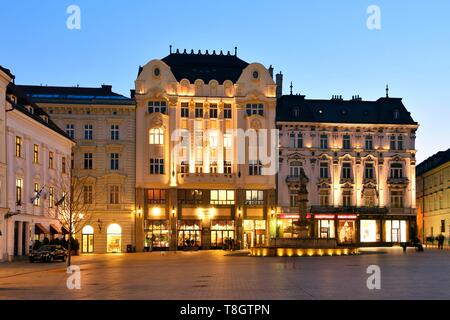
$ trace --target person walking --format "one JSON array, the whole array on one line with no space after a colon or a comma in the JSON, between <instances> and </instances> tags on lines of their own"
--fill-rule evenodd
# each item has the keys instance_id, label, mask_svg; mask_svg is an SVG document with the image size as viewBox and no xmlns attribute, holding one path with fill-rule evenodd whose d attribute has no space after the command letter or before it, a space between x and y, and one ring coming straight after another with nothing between
<instances>
[{"instance_id":1,"label":"person walking","mask_svg":"<svg viewBox=\"0 0 450 320\"><path fill-rule=\"evenodd\" d=\"M438 249L441 249L442 251L444 243L445 239L444 235L441 233L438 237Z\"/></svg>"}]
</instances>

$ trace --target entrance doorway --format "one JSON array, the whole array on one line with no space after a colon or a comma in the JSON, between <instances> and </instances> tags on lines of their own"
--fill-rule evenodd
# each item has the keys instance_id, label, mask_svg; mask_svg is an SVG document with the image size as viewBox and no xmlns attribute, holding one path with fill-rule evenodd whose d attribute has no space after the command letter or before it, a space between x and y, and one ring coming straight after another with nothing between
<instances>
[{"instance_id":1,"label":"entrance doorway","mask_svg":"<svg viewBox=\"0 0 450 320\"><path fill-rule=\"evenodd\" d=\"M94 251L94 230L92 226L88 225L82 229L82 252L85 253L93 253Z\"/></svg>"},{"instance_id":2,"label":"entrance doorway","mask_svg":"<svg viewBox=\"0 0 450 320\"><path fill-rule=\"evenodd\" d=\"M110 253L120 253L121 251L121 232L122 230L119 224L112 224L108 227L107 232L107 252Z\"/></svg>"}]
</instances>

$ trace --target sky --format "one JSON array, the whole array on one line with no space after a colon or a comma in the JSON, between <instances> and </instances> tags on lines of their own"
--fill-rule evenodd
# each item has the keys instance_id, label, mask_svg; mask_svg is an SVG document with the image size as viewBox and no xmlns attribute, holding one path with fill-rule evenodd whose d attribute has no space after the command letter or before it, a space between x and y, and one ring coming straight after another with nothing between
<instances>
[{"instance_id":1,"label":"sky","mask_svg":"<svg viewBox=\"0 0 450 320\"><path fill-rule=\"evenodd\" d=\"M128 96L137 75L139 65L145 65L148 61L165 57L169 52L169 44L175 49L232 51L238 46L238 56L248 62L259 62L284 74L284 93L289 93L289 83L293 81L294 93L304 94L307 98L327 99L334 95L342 95L345 100L359 94L364 100L375 100L385 95L385 85L389 84L391 97L402 97L405 105L420 126L417 136L417 158L420 162L435 153L450 148L450 0L423 1L409 0L384 1L378 0L327 0L304 1L294 0L238 0L214 1L104 0L19 0L11 1L1 0L0 23L0 36L2 43L0 53L0 65L12 70L18 84L73 86L77 85L98 87L102 84L111 84L114 91ZM70 15L66 10L71 4L80 7L80 29L69 29L66 22ZM368 29L367 20L373 21L373 13L367 11L370 5L376 5L380 11L379 29Z\"/></svg>"}]
</instances>

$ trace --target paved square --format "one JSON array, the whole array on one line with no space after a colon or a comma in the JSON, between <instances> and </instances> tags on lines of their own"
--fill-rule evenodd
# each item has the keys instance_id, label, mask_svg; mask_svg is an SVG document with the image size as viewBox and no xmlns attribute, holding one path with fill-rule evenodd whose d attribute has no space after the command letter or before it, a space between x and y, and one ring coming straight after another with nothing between
<instances>
[{"instance_id":1,"label":"paved square","mask_svg":"<svg viewBox=\"0 0 450 320\"><path fill-rule=\"evenodd\" d=\"M196 299L200 300L213 299L450 299L450 251L428 250L420 254L411 249L405 254L398 248L368 249L372 252L357 256L315 257L275 257L257 258L221 251L119 254L115 255L96 255L75 257L73 262L81 267L81 290L68 290L66 284L68 275L63 263L46 264L42 263L31 264L26 261L0 264L0 299L165 299ZM378 265L381 269L381 290L367 290L366 281L369 276L366 272L369 265Z\"/></svg>"}]
</instances>

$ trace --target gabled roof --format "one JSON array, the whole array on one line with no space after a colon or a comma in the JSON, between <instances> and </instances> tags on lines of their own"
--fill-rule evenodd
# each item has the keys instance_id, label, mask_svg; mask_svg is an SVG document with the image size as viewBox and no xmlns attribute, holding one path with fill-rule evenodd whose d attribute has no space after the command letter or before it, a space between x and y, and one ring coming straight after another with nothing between
<instances>
[{"instance_id":1,"label":"gabled roof","mask_svg":"<svg viewBox=\"0 0 450 320\"><path fill-rule=\"evenodd\" d=\"M11 79L14 79L15 77L11 72L10 70L0 65L0 70L7 74Z\"/></svg>"},{"instance_id":2,"label":"gabled roof","mask_svg":"<svg viewBox=\"0 0 450 320\"><path fill-rule=\"evenodd\" d=\"M450 148L445 151L441 151L435 154L427 159L421 163L416 167L416 176L419 176L440 166L450 161Z\"/></svg>"},{"instance_id":3,"label":"gabled roof","mask_svg":"<svg viewBox=\"0 0 450 320\"><path fill-rule=\"evenodd\" d=\"M59 103L82 104L96 104L119 105L136 105L134 100L119 94L112 92L112 86L104 85L98 88L82 87L70 87L48 86L18 85L30 98L37 103Z\"/></svg>"},{"instance_id":4,"label":"gabled roof","mask_svg":"<svg viewBox=\"0 0 450 320\"><path fill-rule=\"evenodd\" d=\"M61 129L52 121L50 116L41 108L29 98L21 88L13 83L10 83L7 88L7 95L10 94L16 97L17 102L13 101L7 96L7 100L15 110L17 110L36 121L68 139L72 140L65 131ZM32 113L24 106L31 106L33 109L33 113ZM46 122L41 116L46 116L48 120Z\"/></svg>"},{"instance_id":5,"label":"gabled roof","mask_svg":"<svg viewBox=\"0 0 450 320\"><path fill-rule=\"evenodd\" d=\"M172 53L162 59L170 68L176 79L180 81L185 78L189 80L192 84L198 79L202 80L207 84L211 80L215 79L222 85L224 81L229 80L236 84L242 72L249 64L236 56L229 53L223 55L222 50L218 55L214 52L210 55L207 50L205 54L191 52L187 54L186 49L183 54L178 51L176 53Z\"/></svg>"},{"instance_id":6,"label":"gabled roof","mask_svg":"<svg viewBox=\"0 0 450 320\"><path fill-rule=\"evenodd\" d=\"M277 99L277 121L294 122L334 123L374 124L394 124L417 125L404 105L401 98L381 98L375 101L364 101L360 99L344 100L337 98L329 100L321 100L305 99L305 96L299 95L285 95Z\"/></svg>"}]
</instances>

